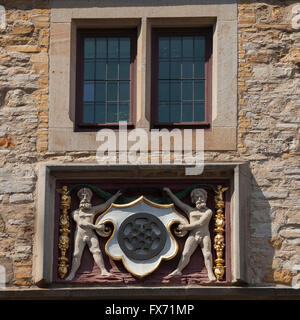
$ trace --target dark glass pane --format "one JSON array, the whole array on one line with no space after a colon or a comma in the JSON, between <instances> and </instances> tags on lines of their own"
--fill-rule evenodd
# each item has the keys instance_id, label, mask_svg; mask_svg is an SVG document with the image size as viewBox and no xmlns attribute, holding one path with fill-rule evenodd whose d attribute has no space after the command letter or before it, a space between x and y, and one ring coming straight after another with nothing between
<instances>
[{"instance_id":1,"label":"dark glass pane","mask_svg":"<svg viewBox=\"0 0 300 320\"><path fill-rule=\"evenodd\" d=\"M170 122L180 122L181 120L181 103L179 102L172 102L170 106Z\"/></svg>"},{"instance_id":2,"label":"dark glass pane","mask_svg":"<svg viewBox=\"0 0 300 320\"><path fill-rule=\"evenodd\" d=\"M119 43L118 38L108 38L108 58L118 58L119 56Z\"/></svg>"},{"instance_id":3,"label":"dark glass pane","mask_svg":"<svg viewBox=\"0 0 300 320\"><path fill-rule=\"evenodd\" d=\"M181 63L182 62L178 61L173 62L175 61L171 62L171 79L180 79L181 77Z\"/></svg>"},{"instance_id":4,"label":"dark glass pane","mask_svg":"<svg viewBox=\"0 0 300 320\"><path fill-rule=\"evenodd\" d=\"M96 95L95 97L97 102L104 101L106 100L106 82L102 81L104 82L97 82L96 85Z\"/></svg>"},{"instance_id":5,"label":"dark glass pane","mask_svg":"<svg viewBox=\"0 0 300 320\"><path fill-rule=\"evenodd\" d=\"M205 78L205 62L204 60L202 61L198 61L194 63L194 78Z\"/></svg>"},{"instance_id":6,"label":"dark glass pane","mask_svg":"<svg viewBox=\"0 0 300 320\"><path fill-rule=\"evenodd\" d=\"M94 82L84 82L84 102L89 102L94 101Z\"/></svg>"},{"instance_id":7,"label":"dark glass pane","mask_svg":"<svg viewBox=\"0 0 300 320\"><path fill-rule=\"evenodd\" d=\"M127 121L131 120L129 118L129 103L127 103L121 102L119 105L119 121Z\"/></svg>"},{"instance_id":8,"label":"dark glass pane","mask_svg":"<svg viewBox=\"0 0 300 320\"><path fill-rule=\"evenodd\" d=\"M169 38L168 38L163 37L159 38L159 57L162 58L168 58L170 54L169 53Z\"/></svg>"},{"instance_id":9,"label":"dark glass pane","mask_svg":"<svg viewBox=\"0 0 300 320\"><path fill-rule=\"evenodd\" d=\"M159 82L159 89L158 87L159 95L159 100L169 100L169 81L161 80Z\"/></svg>"},{"instance_id":10,"label":"dark glass pane","mask_svg":"<svg viewBox=\"0 0 300 320\"><path fill-rule=\"evenodd\" d=\"M121 79L128 80L130 79L130 62L128 61L122 61L119 66L120 70L119 78Z\"/></svg>"},{"instance_id":11,"label":"dark glass pane","mask_svg":"<svg viewBox=\"0 0 300 320\"><path fill-rule=\"evenodd\" d=\"M172 101L179 100L180 102L181 98L181 81L171 81L170 84L170 100Z\"/></svg>"},{"instance_id":12,"label":"dark glass pane","mask_svg":"<svg viewBox=\"0 0 300 320\"><path fill-rule=\"evenodd\" d=\"M181 38L179 37L172 37L171 40L171 57L173 58L177 57L181 57Z\"/></svg>"},{"instance_id":13,"label":"dark glass pane","mask_svg":"<svg viewBox=\"0 0 300 320\"><path fill-rule=\"evenodd\" d=\"M122 101L120 100L124 101L128 101L130 96L130 91L129 80L128 82L126 81L123 81L119 82L119 100Z\"/></svg>"},{"instance_id":14,"label":"dark glass pane","mask_svg":"<svg viewBox=\"0 0 300 320\"><path fill-rule=\"evenodd\" d=\"M93 38L85 38L84 41L84 57L85 59L90 58L94 58L95 56L95 39Z\"/></svg>"},{"instance_id":15,"label":"dark glass pane","mask_svg":"<svg viewBox=\"0 0 300 320\"><path fill-rule=\"evenodd\" d=\"M191 81L183 81L182 84L182 99L185 100L193 100L193 82Z\"/></svg>"},{"instance_id":16,"label":"dark glass pane","mask_svg":"<svg viewBox=\"0 0 300 320\"><path fill-rule=\"evenodd\" d=\"M105 117L106 113L106 110L105 103L97 103L95 106L95 122L98 123L105 123L106 121Z\"/></svg>"},{"instance_id":17,"label":"dark glass pane","mask_svg":"<svg viewBox=\"0 0 300 320\"><path fill-rule=\"evenodd\" d=\"M116 102L112 103L108 102L107 105L107 122L111 123L118 122L118 106Z\"/></svg>"},{"instance_id":18,"label":"dark glass pane","mask_svg":"<svg viewBox=\"0 0 300 320\"><path fill-rule=\"evenodd\" d=\"M183 73L182 77L184 78L187 78L192 79L193 77L193 62L191 61L184 61L182 65L182 75Z\"/></svg>"},{"instance_id":19,"label":"dark glass pane","mask_svg":"<svg viewBox=\"0 0 300 320\"><path fill-rule=\"evenodd\" d=\"M205 104L204 102L198 103L200 102L195 102L194 107L194 121L205 121Z\"/></svg>"},{"instance_id":20,"label":"dark glass pane","mask_svg":"<svg viewBox=\"0 0 300 320\"><path fill-rule=\"evenodd\" d=\"M205 56L205 38L203 37L195 37L194 40L194 53L195 57L200 58L204 58Z\"/></svg>"},{"instance_id":21,"label":"dark glass pane","mask_svg":"<svg viewBox=\"0 0 300 320\"><path fill-rule=\"evenodd\" d=\"M162 79L168 79L170 77L169 73L170 63L167 61L162 61L160 62L159 63L159 78Z\"/></svg>"},{"instance_id":22,"label":"dark glass pane","mask_svg":"<svg viewBox=\"0 0 300 320\"><path fill-rule=\"evenodd\" d=\"M130 58L130 38L120 38L120 58Z\"/></svg>"},{"instance_id":23,"label":"dark glass pane","mask_svg":"<svg viewBox=\"0 0 300 320\"><path fill-rule=\"evenodd\" d=\"M106 63L104 62L96 62L96 80L105 80L106 78Z\"/></svg>"},{"instance_id":24,"label":"dark glass pane","mask_svg":"<svg viewBox=\"0 0 300 320\"><path fill-rule=\"evenodd\" d=\"M193 44L193 37L183 37L183 46L182 44L183 52L183 57L193 57L194 53Z\"/></svg>"},{"instance_id":25,"label":"dark glass pane","mask_svg":"<svg viewBox=\"0 0 300 320\"><path fill-rule=\"evenodd\" d=\"M118 79L118 62L108 62L107 67L107 79Z\"/></svg>"},{"instance_id":26,"label":"dark glass pane","mask_svg":"<svg viewBox=\"0 0 300 320\"><path fill-rule=\"evenodd\" d=\"M158 112L158 121L161 122L169 122L169 103L167 102L161 102L159 103Z\"/></svg>"},{"instance_id":27,"label":"dark glass pane","mask_svg":"<svg viewBox=\"0 0 300 320\"><path fill-rule=\"evenodd\" d=\"M117 101L118 93L118 82L114 82L110 81L111 82L107 82L107 100L110 101Z\"/></svg>"},{"instance_id":28,"label":"dark glass pane","mask_svg":"<svg viewBox=\"0 0 300 320\"><path fill-rule=\"evenodd\" d=\"M93 61L85 61L84 64L84 80L94 80L95 66Z\"/></svg>"},{"instance_id":29,"label":"dark glass pane","mask_svg":"<svg viewBox=\"0 0 300 320\"><path fill-rule=\"evenodd\" d=\"M89 103L85 103L84 105L83 112L83 122L86 123L93 123L94 121L94 104Z\"/></svg>"},{"instance_id":30,"label":"dark glass pane","mask_svg":"<svg viewBox=\"0 0 300 320\"><path fill-rule=\"evenodd\" d=\"M107 39L105 38L97 38L96 41L96 57L99 58L106 59L107 55Z\"/></svg>"},{"instance_id":31,"label":"dark glass pane","mask_svg":"<svg viewBox=\"0 0 300 320\"><path fill-rule=\"evenodd\" d=\"M183 102L182 111L182 121L185 122L192 122L193 120L193 103L191 102Z\"/></svg>"},{"instance_id":32,"label":"dark glass pane","mask_svg":"<svg viewBox=\"0 0 300 320\"><path fill-rule=\"evenodd\" d=\"M197 100L205 100L205 80L197 80L199 81L194 81L194 99Z\"/></svg>"}]
</instances>

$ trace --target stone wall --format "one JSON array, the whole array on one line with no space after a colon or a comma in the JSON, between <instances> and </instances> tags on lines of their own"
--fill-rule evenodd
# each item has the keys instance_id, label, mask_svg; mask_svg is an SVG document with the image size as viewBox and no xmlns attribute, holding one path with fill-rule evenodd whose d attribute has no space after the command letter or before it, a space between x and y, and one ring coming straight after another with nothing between
<instances>
[{"instance_id":1,"label":"stone wall","mask_svg":"<svg viewBox=\"0 0 300 320\"><path fill-rule=\"evenodd\" d=\"M241 158L250 160L252 171L252 195L251 199L249 257L251 284L257 284L267 282L291 284L292 278L296 274L295 267L300 265L300 218L299 214L300 196L300 168L299 164L300 144L300 102L299 98L300 82L300 32L292 28L292 9L298 1L240 1L239 10L239 124L238 133L239 137L238 148Z\"/></svg>"},{"instance_id":2,"label":"stone wall","mask_svg":"<svg viewBox=\"0 0 300 320\"><path fill-rule=\"evenodd\" d=\"M238 128L238 150L234 152L207 152L205 158L211 161L249 161L252 175L251 202L249 225L249 283L256 286L282 284L290 286L293 278L296 274L295 267L300 265L300 220L299 215L300 195L300 170L299 165L300 143L299 135L300 111L299 89L300 47L300 39L299 30L291 29L291 9L298 1L267 0L263 1L240 1L239 5L239 33ZM20 0L7 0L0 3L6 6L7 28L0 31L0 213L0 265L6 266L7 286L32 286L32 263L36 199L37 163L53 160L65 162L95 162L95 153L85 152L66 152L56 153L47 151L48 105L48 62L50 15L50 7L48 1Z\"/></svg>"},{"instance_id":3,"label":"stone wall","mask_svg":"<svg viewBox=\"0 0 300 320\"><path fill-rule=\"evenodd\" d=\"M48 6L48 1L13 1L0 1L6 8L6 21L7 25L5 30L0 30L0 199L1 203L0 224L0 265L4 265L6 269L7 282L11 285L32 285L32 255L35 212L35 185L36 177L35 166L38 161L42 151L47 150L48 104L48 45L49 41L50 13Z\"/></svg>"}]
</instances>

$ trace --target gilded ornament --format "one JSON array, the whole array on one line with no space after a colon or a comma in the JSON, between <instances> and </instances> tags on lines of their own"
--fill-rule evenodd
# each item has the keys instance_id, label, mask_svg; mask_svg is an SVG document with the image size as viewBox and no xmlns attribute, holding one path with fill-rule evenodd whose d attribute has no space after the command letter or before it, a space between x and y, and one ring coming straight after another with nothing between
<instances>
[{"instance_id":1,"label":"gilded ornament","mask_svg":"<svg viewBox=\"0 0 300 320\"><path fill-rule=\"evenodd\" d=\"M71 206L71 198L69 194L67 186L63 186L62 189L58 189L57 192L61 194L61 198L60 205L61 214L59 220L60 225L59 232L60 233L58 241L58 246L60 250L60 254L58 268L58 273L61 279L65 277L68 272L68 266L69 259L66 257L67 251L70 245L69 232L70 234L70 224L69 219L68 212Z\"/></svg>"},{"instance_id":2,"label":"gilded ornament","mask_svg":"<svg viewBox=\"0 0 300 320\"><path fill-rule=\"evenodd\" d=\"M222 185L218 185L217 188L215 198L215 206L217 210L215 218L215 227L214 231L216 234L214 238L214 248L216 252L217 257L215 260L215 264L214 271L215 275L219 281L223 279L225 272L225 260L223 259L223 255L225 247L225 240L224 236L225 228L224 230L225 224L225 216L223 211L225 207L224 197L224 192L230 188L227 187L223 188Z\"/></svg>"}]
</instances>

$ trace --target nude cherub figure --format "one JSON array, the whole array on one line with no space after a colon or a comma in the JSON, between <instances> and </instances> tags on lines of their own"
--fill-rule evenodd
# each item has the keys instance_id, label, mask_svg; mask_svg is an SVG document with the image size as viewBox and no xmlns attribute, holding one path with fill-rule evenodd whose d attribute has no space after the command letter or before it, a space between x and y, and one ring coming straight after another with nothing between
<instances>
[{"instance_id":1,"label":"nude cherub figure","mask_svg":"<svg viewBox=\"0 0 300 320\"><path fill-rule=\"evenodd\" d=\"M191 193L191 199L192 203L195 203L196 208L193 208L179 200L172 192L169 188L164 188L164 190L170 197L176 205L188 215L190 223L186 225L179 224L178 229L181 231L191 231L186 241L181 258L177 267L169 276L181 275L184 268L189 264L191 256L199 245L203 253L205 266L208 273L208 277L210 281L215 281L216 278L213 272L213 267L211 249L211 241L209 229L209 223L212 216L212 210L206 207L207 196L207 192L203 189L198 188L193 190Z\"/></svg>"},{"instance_id":2,"label":"nude cherub figure","mask_svg":"<svg viewBox=\"0 0 300 320\"><path fill-rule=\"evenodd\" d=\"M94 260L100 269L102 275L109 276L110 274L106 269L104 263L97 236L94 230L104 231L105 226L103 224L99 225L94 225L93 222L95 215L106 210L121 194L120 190L117 193L104 203L97 206L92 206L91 201L93 193L89 188L83 188L78 191L77 195L80 200L79 208L71 213L72 218L76 222L75 241L72 265L71 271L66 280L72 280L81 263L81 259L85 246L88 245L88 247L93 256Z\"/></svg>"}]
</instances>

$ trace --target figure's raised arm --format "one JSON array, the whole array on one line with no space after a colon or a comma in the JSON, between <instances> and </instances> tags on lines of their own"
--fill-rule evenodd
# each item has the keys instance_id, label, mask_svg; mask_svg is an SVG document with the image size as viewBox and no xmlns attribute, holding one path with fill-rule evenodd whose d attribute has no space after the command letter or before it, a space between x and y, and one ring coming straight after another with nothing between
<instances>
[{"instance_id":1,"label":"figure's raised arm","mask_svg":"<svg viewBox=\"0 0 300 320\"><path fill-rule=\"evenodd\" d=\"M169 188L165 187L163 189L171 199L174 203L177 206L183 211L187 214L189 214L192 209L193 208L184 203L180 200L177 197L177 196L173 194L173 193Z\"/></svg>"},{"instance_id":2,"label":"figure's raised arm","mask_svg":"<svg viewBox=\"0 0 300 320\"><path fill-rule=\"evenodd\" d=\"M100 205L93 207L94 213L96 214L104 211L109 208L109 207L118 197L122 195L121 191L119 189L119 191L104 203Z\"/></svg>"}]
</instances>

